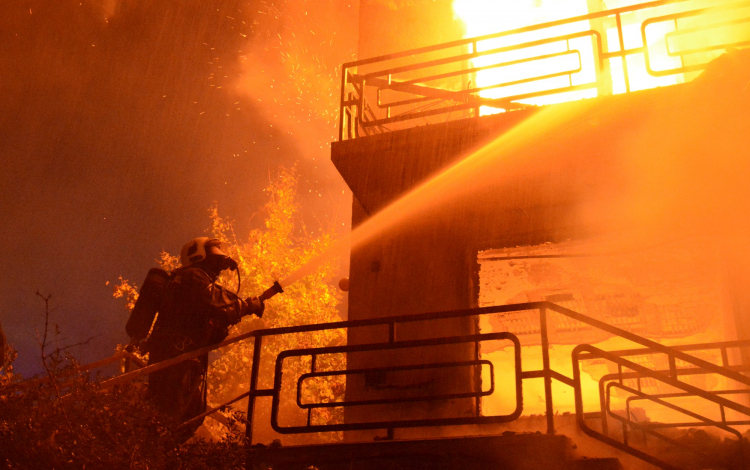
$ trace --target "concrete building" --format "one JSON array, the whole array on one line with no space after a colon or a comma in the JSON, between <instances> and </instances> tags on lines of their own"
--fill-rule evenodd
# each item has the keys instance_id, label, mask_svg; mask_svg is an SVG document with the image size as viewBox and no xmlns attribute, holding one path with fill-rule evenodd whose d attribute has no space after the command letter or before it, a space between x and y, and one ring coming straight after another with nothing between
<instances>
[{"instance_id":1,"label":"concrete building","mask_svg":"<svg viewBox=\"0 0 750 470\"><path fill-rule=\"evenodd\" d=\"M747 18L747 8L702 12L702 2L654 2L644 7L625 2L572 1L587 16L565 22L548 10L545 25L516 24L518 29L473 40L463 38L469 28L457 15L450 0L429 2L362 2L360 9L360 62L345 65L340 142L333 143L332 160L352 190L355 243L351 256L349 320L548 301L663 344L672 345L748 339L748 278L743 189L731 172L748 168L748 53L731 47L748 40L746 27L724 31L714 39L727 18ZM349 354L349 369L488 359L494 364L498 391L490 397L347 408L347 422L502 414L512 410L512 391L503 390L513 365L508 345L493 341L414 349L407 352ZM474 364L451 369L355 374L347 378L347 401L435 394L476 393L487 388L487 371ZM509 331L520 337L525 364L541 363L540 322L537 310L404 324L395 333L399 341ZM551 363L568 375L573 346L587 342L612 350L634 346L620 337L559 315L549 316ZM524 416L545 413L542 379L524 388ZM388 330L373 327L349 330L349 345L388 341ZM358 243L356 229L386 210L382 229ZM555 406L559 412L576 412L572 392L555 392ZM592 382L617 368L599 362L582 366ZM447 431L423 428L398 431L397 437L436 436ZM718 386L710 376L698 375L685 382L709 390ZM669 367L665 358L639 358L644 365L657 371ZM643 391L663 394L669 386L643 379ZM740 347L724 353L735 364L748 364ZM721 362L720 350L695 353L713 363ZM493 69L507 72L494 78L480 77ZM645 415L657 419L658 412L645 407ZM574 56L574 64L553 60ZM712 37L710 48L695 47Z\"/></svg>"}]
</instances>

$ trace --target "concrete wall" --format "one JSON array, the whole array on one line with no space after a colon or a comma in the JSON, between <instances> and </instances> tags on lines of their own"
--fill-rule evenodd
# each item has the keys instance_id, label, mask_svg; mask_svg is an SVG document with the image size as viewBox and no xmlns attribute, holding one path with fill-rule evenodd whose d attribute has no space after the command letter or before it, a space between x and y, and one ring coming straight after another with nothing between
<instances>
[{"instance_id":1,"label":"concrete wall","mask_svg":"<svg viewBox=\"0 0 750 470\"><path fill-rule=\"evenodd\" d=\"M543 139L533 135L527 136L529 145L492 163L490 171L498 176L487 181L465 181L464 186L477 186L473 191L459 192L436 204L426 203L426 209L413 221L379 234L374 240L352 251L348 318L352 320L476 307L477 251L482 249L553 242L588 236L597 229L580 210L589 201L597 201L621 183L616 155L619 142L638 126L639 115L631 111L651 99L653 91L635 95L611 97L576 113L577 121L549 131ZM481 147L521 126L540 111L530 110L434 125L333 143L332 160L353 191L353 229L417 185ZM441 393L467 391L480 386L475 369L465 368L447 377L430 371L399 378L392 374L378 377L376 383L364 376L351 376L347 384L347 400L394 396L412 387L414 393ZM347 410L346 421L469 416L476 412L474 399L406 405L400 408L354 408ZM348 368L357 368L472 359L477 355L473 345L416 350L387 356L368 354L350 355ZM477 332L476 318L463 319L405 326L397 331L397 340L473 334ZM349 345L388 340L386 328L357 329L349 332ZM610 114L603 121L601 113L616 106L627 111ZM531 167L518 163L533 162Z\"/></svg>"}]
</instances>

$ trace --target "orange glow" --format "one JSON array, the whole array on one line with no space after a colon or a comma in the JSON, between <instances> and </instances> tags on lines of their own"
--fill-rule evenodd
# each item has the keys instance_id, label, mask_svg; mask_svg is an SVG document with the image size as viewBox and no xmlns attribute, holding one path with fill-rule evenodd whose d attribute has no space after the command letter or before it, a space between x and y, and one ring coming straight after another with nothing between
<instances>
[{"instance_id":1,"label":"orange glow","mask_svg":"<svg viewBox=\"0 0 750 470\"><path fill-rule=\"evenodd\" d=\"M661 76L660 72L676 70L696 64L705 64L724 52L722 45L746 44L750 36L749 8L735 8L682 18L678 21L662 20L671 14L719 5L723 2L688 1L684 3L622 14L620 30L613 17L589 21L579 21L552 27L475 41L476 52L484 52L516 45L514 50L502 51L474 58L467 67L480 68L472 77L479 96L492 99L511 97L513 102L534 105L546 105L683 83L694 79L700 72L674 73ZM453 0L454 14L465 24L465 38L479 37L589 14L587 0L515 0L511 1ZM609 371L601 364L601 371L590 368L582 371L584 408L598 409L598 378ZM677 338L662 336L652 338L669 344L676 343L684 344L735 339L720 329L718 320L702 334ZM524 414L542 414L545 408L543 382L539 380L524 385ZM572 372L570 362L573 345L562 343L550 347L552 368L570 376ZM511 381L512 355L510 350L484 351L483 356L494 363L502 381ZM514 397L510 394L485 398L482 407L488 414L509 412L514 405ZM635 51L645 46L648 56L643 52L605 59L600 65L593 36L585 33L592 30L601 31L603 52ZM554 390L556 410L574 412L573 394L564 386ZM684 418L660 406L641 404L651 418L667 421ZM524 369L528 366L541 368L541 347L524 346L523 351ZM634 347L617 337L602 341L584 340L609 351ZM715 414L714 405L693 396L690 407L709 416ZM700 387L710 390L732 388L724 379L712 377ZM636 2L616 0L606 2L609 8L626 7ZM481 106L480 115L504 112L502 108ZM612 408L624 408L624 396L614 395ZM489 306L530 300L506 299ZM483 318L482 332L493 331L487 320ZM519 45L547 40L547 43L524 47ZM707 360L718 364L719 358L711 356ZM550 93L529 98L522 95ZM579 35L573 39L558 37ZM701 51L712 46L715 50Z\"/></svg>"},{"instance_id":2,"label":"orange glow","mask_svg":"<svg viewBox=\"0 0 750 470\"><path fill-rule=\"evenodd\" d=\"M513 102L532 105L544 105L595 97L604 94L615 94L677 84L692 80L698 73L661 73L708 62L723 53L722 45L743 44L748 40L747 8L723 8L674 20L667 17L671 14L718 6L724 3L695 0L623 13L620 17L622 28L618 28L615 15L607 15L591 20L580 21L476 41L476 53L538 41L543 43L477 57L470 61L470 67L485 68L474 73L474 85L480 97L493 99L513 97ZM471 38L500 33L590 14L587 0L520 0L503 2L482 0L453 0L454 15L465 24L465 38ZM631 6L633 1L607 1L609 9ZM504 111L500 108L483 106L480 115L491 114ZM601 41L602 52L615 55L601 60L597 51L597 36ZM626 57L615 56L623 49L628 52ZM702 51L707 46L716 46L714 50ZM523 96L537 93L544 96ZM641 50L645 45L648 56ZM646 31L644 43L643 27Z\"/></svg>"},{"instance_id":3,"label":"orange glow","mask_svg":"<svg viewBox=\"0 0 750 470\"><path fill-rule=\"evenodd\" d=\"M550 104L597 96L593 49L590 37L578 37L567 42L563 40L480 57L472 61L473 67L483 67L542 56L546 57L528 62L483 70L476 73L476 85L481 88L494 87L482 90L479 95L485 98L499 98L588 83L594 85L588 89L523 100L522 103L538 105ZM553 1L521 0L510 2L499 2L479 0L453 0L454 13L465 23L467 37L476 37L587 14L588 10L586 0L557 0ZM582 21L551 28L485 40L476 43L478 52L590 30L589 21ZM512 85L498 86L535 77L541 77L580 69L579 72ZM498 110L483 106L481 114L495 114ZM576 50L580 51L580 57L576 54Z\"/></svg>"}]
</instances>

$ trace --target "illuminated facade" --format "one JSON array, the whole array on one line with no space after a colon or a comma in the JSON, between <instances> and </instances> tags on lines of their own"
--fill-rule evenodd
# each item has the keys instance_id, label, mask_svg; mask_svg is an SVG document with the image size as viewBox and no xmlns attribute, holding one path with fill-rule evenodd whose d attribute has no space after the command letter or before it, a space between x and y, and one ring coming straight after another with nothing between
<instances>
[{"instance_id":1,"label":"illuminated facade","mask_svg":"<svg viewBox=\"0 0 750 470\"><path fill-rule=\"evenodd\" d=\"M727 281L729 265L745 256L717 242L710 210L705 210L699 168L715 138L732 144L744 133L730 123L748 121L747 112L734 102L742 82L727 80L727 73L746 74L747 54L733 50L750 42L750 5L692 1L604 2L596 0L489 2L484 4L506 5L509 11L484 12L477 1L408 2L399 10L374 1L361 4L360 61L344 65L339 141L333 145L332 159L353 192L353 228L406 197L413 202L409 218L352 250L349 318L354 320L426 312L547 301L668 346L750 338L742 287ZM398 335L403 340L462 333L512 332L520 338L525 363L542 362L539 313L526 310L405 328ZM569 372L573 347L588 342L609 351L633 348L632 344L599 329L553 314L547 324L552 365ZM348 379L347 398L382 396L383 390L408 389L439 381L425 372L417 378ZM441 357L490 359L501 382L511 378L499 371L512 369L512 354L507 346L482 346L481 350L455 348L437 353ZM472 402L456 400L448 406L416 405L397 411L405 416L471 414ZM585 386L594 389L602 376L617 372L617 365L595 360L583 365ZM741 350L717 350L693 353L711 363L749 364ZM544 413L544 392L541 384L524 388L524 416ZM351 355L350 366L407 364L412 358ZM728 380L697 374L684 382L709 391L730 387ZM482 398L482 413L503 413L513 403L501 393ZM670 368L666 356L633 356L633 362L657 371ZM637 382L643 393L666 393L671 387L647 377ZM382 331L349 332L350 345L382 339ZM711 150L745 161L747 146L719 145ZM559 393L554 404L561 412L575 412L572 394ZM349 422L371 419L380 409L346 411ZM458 379L478 389L487 378L470 371ZM668 419L669 415L647 405L641 410L648 419ZM715 70L730 63L729 69L699 78L709 62ZM626 394L613 394L615 406L624 406ZM418 359L432 363L437 359L427 353ZM697 116L718 116L708 124ZM692 215L700 226L689 230ZM714 61L728 50L730 59Z\"/></svg>"}]
</instances>

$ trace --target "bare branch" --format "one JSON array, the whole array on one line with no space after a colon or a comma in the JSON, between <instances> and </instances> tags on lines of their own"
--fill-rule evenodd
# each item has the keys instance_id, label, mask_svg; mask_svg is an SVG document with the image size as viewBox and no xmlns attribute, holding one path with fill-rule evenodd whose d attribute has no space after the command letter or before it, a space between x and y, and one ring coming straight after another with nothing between
<instances>
[{"instance_id":1,"label":"bare branch","mask_svg":"<svg viewBox=\"0 0 750 470\"><path fill-rule=\"evenodd\" d=\"M61 395L58 383L47 362L47 356L45 350L47 344L47 340L49 325L49 319L50 315L49 302L51 294L47 295L46 297L38 291L35 294L42 298L45 304L45 324L43 338L40 345L41 351L41 357L44 368L54 388L58 404L59 407L71 432L74 432L73 427L65 409L61 401Z\"/></svg>"},{"instance_id":2,"label":"bare branch","mask_svg":"<svg viewBox=\"0 0 750 470\"><path fill-rule=\"evenodd\" d=\"M76 343L56 348L54 352L58 353L80 346L89 344L91 341L101 336L102 335L96 335L90 337L83 341Z\"/></svg>"},{"instance_id":3,"label":"bare branch","mask_svg":"<svg viewBox=\"0 0 750 470\"><path fill-rule=\"evenodd\" d=\"M47 295L46 297L37 290L36 295L40 297L44 301L45 305L45 322L44 329L43 338L40 345L41 347L41 351L43 362L46 358L45 349L47 343L47 339L49 324L49 318L50 314L49 305L49 301L51 298L51 294Z\"/></svg>"}]
</instances>

